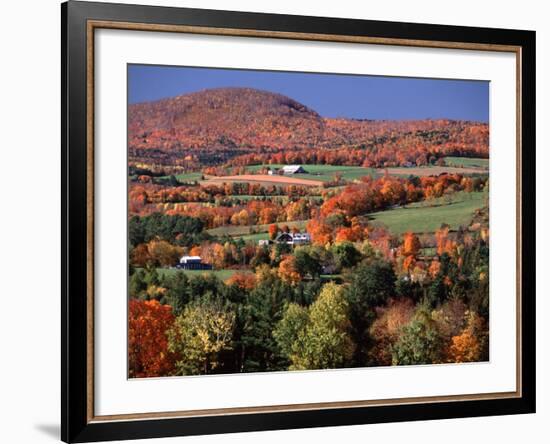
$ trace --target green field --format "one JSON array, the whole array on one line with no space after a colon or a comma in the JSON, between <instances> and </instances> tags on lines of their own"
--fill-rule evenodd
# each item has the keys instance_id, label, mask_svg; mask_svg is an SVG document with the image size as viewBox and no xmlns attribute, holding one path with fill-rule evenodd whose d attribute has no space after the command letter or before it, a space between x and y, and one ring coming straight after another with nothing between
<instances>
[{"instance_id":1,"label":"green field","mask_svg":"<svg viewBox=\"0 0 550 444\"><path fill-rule=\"evenodd\" d=\"M259 195L229 195L228 198L235 200L245 201L256 200L260 200L279 201L284 204L288 203L289 198L288 196L280 195L267 196ZM311 196L316 197L321 198L321 196Z\"/></svg>"},{"instance_id":2,"label":"green field","mask_svg":"<svg viewBox=\"0 0 550 444\"><path fill-rule=\"evenodd\" d=\"M288 201L290 196L282 195L230 195L226 197L235 199L246 200L271 200L269 201L275 200ZM307 198L316 198L320 199L323 197L320 195L308 195Z\"/></svg>"},{"instance_id":3,"label":"green field","mask_svg":"<svg viewBox=\"0 0 550 444\"><path fill-rule=\"evenodd\" d=\"M420 254L421 256L425 256L432 257L436 255L437 249L436 247L426 247L420 249Z\"/></svg>"},{"instance_id":4,"label":"green field","mask_svg":"<svg viewBox=\"0 0 550 444\"><path fill-rule=\"evenodd\" d=\"M260 233L250 234L241 236L237 236L240 238L245 241L252 241L256 242L260 240L265 240L269 239L269 234L266 232L262 232Z\"/></svg>"},{"instance_id":5,"label":"green field","mask_svg":"<svg viewBox=\"0 0 550 444\"><path fill-rule=\"evenodd\" d=\"M227 269L215 270L183 270L168 268L157 268L158 273L164 277L167 276L172 276L178 273L184 273L189 276L205 275L213 275L221 280L225 280L235 274L238 270Z\"/></svg>"},{"instance_id":6,"label":"green field","mask_svg":"<svg viewBox=\"0 0 550 444\"><path fill-rule=\"evenodd\" d=\"M460 167L489 168L489 159L480 158L476 158L454 157L451 156L443 158L446 164L446 165Z\"/></svg>"},{"instance_id":7,"label":"green field","mask_svg":"<svg viewBox=\"0 0 550 444\"><path fill-rule=\"evenodd\" d=\"M448 224L454 231L460 226L465 226L470 222L474 211L486 205L486 200L489 195L485 192L459 192L452 195L432 200L415 203L399 208L368 214L369 218L376 224L385 225L393 234L401 234L408 231L419 233L425 233L434 232L444 223Z\"/></svg>"},{"instance_id":8,"label":"green field","mask_svg":"<svg viewBox=\"0 0 550 444\"><path fill-rule=\"evenodd\" d=\"M442 174L458 174L471 176L488 175L488 170L476 167L460 167L444 165L446 166L428 165L430 166L412 167L395 167L381 168L377 170L379 175L389 174L391 176L398 176L402 177L417 176L421 177L426 176L438 176Z\"/></svg>"},{"instance_id":9,"label":"green field","mask_svg":"<svg viewBox=\"0 0 550 444\"><path fill-rule=\"evenodd\" d=\"M486 205L487 192L458 192L453 194L427 201L413 203L403 207L372 213L368 215L373 223L383 225L395 234L401 234L408 231L412 231L416 233L432 233L444 223L449 224L452 230L456 230L459 226L468 224L471 220L474 211ZM256 242L262 239L268 239L267 232L270 224L242 226L225 226L207 230L210 235L220 237L227 235L236 238L241 238L246 241ZM308 220L303 221L279 222L278 226L287 225L291 228L295 227L302 231L305 230Z\"/></svg>"},{"instance_id":10,"label":"green field","mask_svg":"<svg viewBox=\"0 0 550 444\"><path fill-rule=\"evenodd\" d=\"M368 168L355 166L320 165L319 165L301 165L308 173L306 174L296 174L292 177L307 179L318 180L325 182L328 182L334 180L335 174L339 174L343 180L353 181L361 177L370 175L372 176L376 175L376 170L372 168ZM258 171L265 167L274 168L280 168L286 165L278 164L271 164L269 165L256 165L247 167L248 171L253 173Z\"/></svg>"},{"instance_id":11,"label":"green field","mask_svg":"<svg viewBox=\"0 0 550 444\"><path fill-rule=\"evenodd\" d=\"M207 233L213 236L223 236L225 235L233 237L249 237L251 240L256 238L253 237L263 233L267 233L268 229L271 224L264 224L262 225L238 226L225 226L207 230ZM296 227L300 230L304 229L308 221L304 221L279 222L278 226L286 225L290 228ZM259 237L256 239L261 239L263 237Z\"/></svg>"},{"instance_id":12,"label":"green field","mask_svg":"<svg viewBox=\"0 0 550 444\"><path fill-rule=\"evenodd\" d=\"M203 175L201 172L191 172L189 173L185 173L174 175L177 180L182 183L196 182L202 179ZM162 176L157 179L167 180L171 177L169 176Z\"/></svg>"}]
</instances>

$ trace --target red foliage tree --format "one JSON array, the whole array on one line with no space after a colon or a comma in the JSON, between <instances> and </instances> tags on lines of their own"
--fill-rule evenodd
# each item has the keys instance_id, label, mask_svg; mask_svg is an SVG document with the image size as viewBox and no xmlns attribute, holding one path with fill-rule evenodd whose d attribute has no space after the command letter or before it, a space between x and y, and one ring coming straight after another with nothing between
<instances>
[{"instance_id":1,"label":"red foliage tree","mask_svg":"<svg viewBox=\"0 0 550 444\"><path fill-rule=\"evenodd\" d=\"M161 305L157 300L143 301L132 299L129 304L128 346L129 354L129 376L134 378L168 376L173 372L175 362L177 358L175 354L168 351L168 342L166 332L173 326L174 318L171 307L167 305Z\"/></svg>"},{"instance_id":2,"label":"red foliage tree","mask_svg":"<svg viewBox=\"0 0 550 444\"><path fill-rule=\"evenodd\" d=\"M268 229L269 237L272 241L273 240L276 238L277 234L279 231L279 227L275 224L271 224Z\"/></svg>"},{"instance_id":3,"label":"red foliage tree","mask_svg":"<svg viewBox=\"0 0 550 444\"><path fill-rule=\"evenodd\" d=\"M252 290L256 285L256 278L254 274L250 273L245 273L240 272L236 273L224 282L228 285L235 285L240 288L246 290Z\"/></svg>"}]
</instances>

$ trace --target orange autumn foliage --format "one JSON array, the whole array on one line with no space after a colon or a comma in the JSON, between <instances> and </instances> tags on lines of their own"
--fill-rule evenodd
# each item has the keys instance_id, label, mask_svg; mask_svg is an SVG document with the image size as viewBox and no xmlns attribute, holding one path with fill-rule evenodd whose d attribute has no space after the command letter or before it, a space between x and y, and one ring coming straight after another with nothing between
<instances>
[{"instance_id":1,"label":"orange autumn foliage","mask_svg":"<svg viewBox=\"0 0 550 444\"><path fill-rule=\"evenodd\" d=\"M271 224L268 229L269 237L269 239L273 240L276 238L279 231L279 227L275 224Z\"/></svg>"},{"instance_id":2,"label":"orange autumn foliage","mask_svg":"<svg viewBox=\"0 0 550 444\"><path fill-rule=\"evenodd\" d=\"M449 349L449 362L474 362L478 360L480 349L480 343L470 330L465 330L462 334L453 337L451 345Z\"/></svg>"},{"instance_id":3,"label":"orange autumn foliage","mask_svg":"<svg viewBox=\"0 0 550 444\"><path fill-rule=\"evenodd\" d=\"M429 275L433 278L435 278L438 274L441 268L441 263L438 261L440 260L433 260L430 264L428 271Z\"/></svg>"},{"instance_id":4,"label":"orange autumn foliage","mask_svg":"<svg viewBox=\"0 0 550 444\"><path fill-rule=\"evenodd\" d=\"M456 248L457 244L449 238L449 227L445 226L435 232L435 236L437 245L437 254L440 256L445 253L452 255Z\"/></svg>"},{"instance_id":5,"label":"orange autumn foliage","mask_svg":"<svg viewBox=\"0 0 550 444\"><path fill-rule=\"evenodd\" d=\"M129 363L129 376L138 378L143 377L150 377L165 376L172 373L177 356L168 351L168 341L166 333L172 326L174 322L174 317L171 307L167 305L161 305L157 300L145 301L130 299L129 306L128 341Z\"/></svg>"},{"instance_id":6,"label":"orange autumn foliage","mask_svg":"<svg viewBox=\"0 0 550 444\"><path fill-rule=\"evenodd\" d=\"M177 163L185 167L195 167L200 161L197 152L208 158L226 158L230 160L226 166L214 165L204 169L205 175L228 168L238 168L245 165L278 164L305 164L358 165L384 167L410 164L423 165L447 155L457 155L471 157L487 157L489 152L489 125L485 123L451 121L443 119L432 119L409 121L376 121L341 118L322 118L317 113L291 98L251 88L218 88L154 102L129 105L128 114L128 138L130 159L135 162L146 161L151 158L151 151L158 152L171 164ZM234 157L235 146L239 147L239 155ZM186 109L184 115L177 111L182 109ZM300 112L289 112L289 107Z\"/></svg>"},{"instance_id":7,"label":"orange autumn foliage","mask_svg":"<svg viewBox=\"0 0 550 444\"><path fill-rule=\"evenodd\" d=\"M236 273L224 282L228 285L234 285L242 289L246 290L250 290L254 288L256 284L256 278L254 274L250 273L244 273L238 272L240 273Z\"/></svg>"},{"instance_id":8,"label":"orange autumn foliage","mask_svg":"<svg viewBox=\"0 0 550 444\"><path fill-rule=\"evenodd\" d=\"M163 240L152 240L145 244L141 244L134 248L131 254L131 263L136 266L143 267L150 265L167 267L176 264L183 253L183 249L180 247L172 245L168 242Z\"/></svg>"},{"instance_id":9,"label":"orange autumn foliage","mask_svg":"<svg viewBox=\"0 0 550 444\"><path fill-rule=\"evenodd\" d=\"M201 256L201 247L197 245L192 247L189 252L189 255L194 256Z\"/></svg>"},{"instance_id":10,"label":"orange autumn foliage","mask_svg":"<svg viewBox=\"0 0 550 444\"><path fill-rule=\"evenodd\" d=\"M295 261L295 255L289 255L284 257L284 258L279 265L278 273L282 280L288 283L292 284L296 284L301 281L301 277L296 268Z\"/></svg>"},{"instance_id":11,"label":"orange autumn foliage","mask_svg":"<svg viewBox=\"0 0 550 444\"><path fill-rule=\"evenodd\" d=\"M403 262L403 270L407 272L411 272L415 267L416 263L415 257L411 255L412 256L406 256Z\"/></svg>"},{"instance_id":12,"label":"orange autumn foliage","mask_svg":"<svg viewBox=\"0 0 550 444\"><path fill-rule=\"evenodd\" d=\"M470 313L466 327L461 334L452 337L450 345L447 352L447 358L449 362L478 362L482 357L487 338L486 323L480 316L475 313Z\"/></svg>"},{"instance_id":13,"label":"orange autumn foliage","mask_svg":"<svg viewBox=\"0 0 550 444\"><path fill-rule=\"evenodd\" d=\"M324 223L324 219L311 219L307 224L307 232L311 235L313 243L319 245L325 245L331 243L333 239L332 236L332 231L331 227Z\"/></svg>"},{"instance_id":14,"label":"orange autumn foliage","mask_svg":"<svg viewBox=\"0 0 550 444\"><path fill-rule=\"evenodd\" d=\"M421 247L421 245L418 236L411 232L406 232L403 236L403 247L402 254L406 256L412 256L413 258L417 256Z\"/></svg>"},{"instance_id":15,"label":"orange autumn foliage","mask_svg":"<svg viewBox=\"0 0 550 444\"><path fill-rule=\"evenodd\" d=\"M343 227L338 230L336 234L335 242L346 242L344 241L354 242L361 241L364 236L364 230L359 225L354 227Z\"/></svg>"}]
</instances>

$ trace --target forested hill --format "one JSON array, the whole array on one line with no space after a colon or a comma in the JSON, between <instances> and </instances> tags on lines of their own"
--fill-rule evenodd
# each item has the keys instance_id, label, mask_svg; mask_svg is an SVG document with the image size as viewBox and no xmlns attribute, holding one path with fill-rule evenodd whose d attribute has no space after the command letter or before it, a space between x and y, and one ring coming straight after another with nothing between
<instances>
[{"instance_id":1,"label":"forested hill","mask_svg":"<svg viewBox=\"0 0 550 444\"><path fill-rule=\"evenodd\" d=\"M128 113L128 129L130 157L135 160L154 160L163 163L188 156L197 157L201 163L218 163L237 158L246 163L255 156L265 156L282 151L355 149L369 151L369 163L375 164L385 162L389 164L414 160L423 154L436 155L440 154L488 157L488 124L474 122L441 120L399 121L383 121L323 118L315 111L288 97L270 92L246 88L220 88L207 90L156 101L129 105ZM395 155L398 151L408 152L407 156ZM203 162L208 158L213 162Z\"/></svg>"},{"instance_id":2,"label":"forested hill","mask_svg":"<svg viewBox=\"0 0 550 444\"><path fill-rule=\"evenodd\" d=\"M245 88L222 88L207 90L153 102L130 105L129 110L130 137L148 136L156 132L166 133L171 143L178 141L186 145L217 145L229 147L242 144L254 146L269 145L283 145L294 139L300 143L306 140L317 143L322 139L324 128L324 121L316 112L285 96L268 92Z\"/></svg>"}]
</instances>

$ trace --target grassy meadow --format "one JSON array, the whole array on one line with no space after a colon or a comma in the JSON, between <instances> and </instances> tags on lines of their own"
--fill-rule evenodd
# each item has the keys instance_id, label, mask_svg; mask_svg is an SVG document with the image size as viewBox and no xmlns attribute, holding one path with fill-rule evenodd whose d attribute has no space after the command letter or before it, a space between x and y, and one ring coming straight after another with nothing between
<instances>
[{"instance_id":1,"label":"grassy meadow","mask_svg":"<svg viewBox=\"0 0 550 444\"><path fill-rule=\"evenodd\" d=\"M163 277L169 277L179 273L185 273L189 277L195 276L212 275L216 276L220 280L224 281L234 275L238 270L229 269L211 270L185 270L173 268L157 268L158 273Z\"/></svg>"},{"instance_id":2,"label":"grassy meadow","mask_svg":"<svg viewBox=\"0 0 550 444\"><path fill-rule=\"evenodd\" d=\"M399 208L368 214L369 218L376 224L385 225L393 234L400 234L410 231L417 233L424 233L435 232L443 223L447 224L454 230L469 223L475 210L484 206L488 197L488 192L459 192L452 195L427 201L413 203Z\"/></svg>"},{"instance_id":3,"label":"grassy meadow","mask_svg":"<svg viewBox=\"0 0 550 444\"><path fill-rule=\"evenodd\" d=\"M231 225L215 228L205 231L212 236L223 236L225 235L233 237L246 237L254 239L254 237L264 233L267 234L270 224L264 224L260 225L238 226ZM286 225L290 228L296 227L300 230L304 230L308 221L290 221L288 222L281 222L280 225ZM257 237L257 239L261 239L265 237Z\"/></svg>"},{"instance_id":4,"label":"grassy meadow","mask_svg":"<svg viewBox=\"0 0 550 444\"><path fill-rule=\"evenodd\" d=\"M184 183L189 183L199 181L203 177L203 173L199 172L189 172L187 173L183 173L174 175L174 176L179 182ZM162 176L158 178L167 180L171 177L169 176Z\"/></svg>"},{"instance_id":5,"label":"grassy meadow","mask_svg":"<svg viewBox=\"0 0 550 444\"><path fill-rule=\"evenodd\" d=\"M334 180L335 176L338 175L345 180L352 181L368 175L375 176L376 174L376 169L362 167L350 166L326 165L303 165L303 168L308 172L305 174L294 174L295 177L312 179L327 182ZM252 173L257 172L264 168L281 168L286 165L278 164L256 165L247 167L247 170Z\"/></svg>"},{"instance_id":6,"label":"grassy meadow","mask_svg":"<svg viewBox=\"0 0 550 444\"><path fill-rule=\"evenodd\" d=\"M449 166L460 167L474 168L478 168L489 169L489 159L481 158L470 158L449 156L444 158L445 164Z\"/></svg>"}]
</instances>

